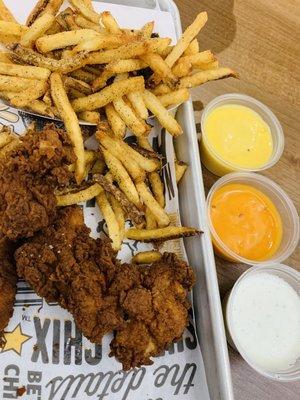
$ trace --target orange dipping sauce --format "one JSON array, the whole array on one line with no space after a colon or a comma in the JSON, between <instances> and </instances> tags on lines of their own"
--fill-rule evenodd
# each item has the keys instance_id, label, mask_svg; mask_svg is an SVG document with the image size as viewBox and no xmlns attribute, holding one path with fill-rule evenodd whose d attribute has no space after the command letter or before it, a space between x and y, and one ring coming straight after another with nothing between
<instances>
[{"instance_id":1,"label":"orange dipping sauce","mask_svg":"<svg viewBox=\"0 0 300 400\"><path fill-rule=\"evenodd\" d=\"M251 260L260 261L269 259L275 254L280 245L282 238L282 221L277 209L271 200L261 191L249 185L232 183L225 185L216 191L211 199L210 212L212 224L220 240L233 252L239 256ZM214 241L214 246L221 256L231 259L225 251Z\"/></svg>"}]
</instances>

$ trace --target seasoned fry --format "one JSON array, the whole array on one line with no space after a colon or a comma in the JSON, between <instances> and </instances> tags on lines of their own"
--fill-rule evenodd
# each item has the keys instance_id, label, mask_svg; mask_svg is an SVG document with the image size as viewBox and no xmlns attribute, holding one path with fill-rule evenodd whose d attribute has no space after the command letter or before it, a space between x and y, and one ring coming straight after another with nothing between
<instances>
[{"instance_id":1,"label":"seasoned fry","mask_svg":"<svg viewBox=\"0 0 300 400\"><path fill-rule=\"evenodd\" d=\"M122 241L119 230L119 225L115 214L110 203L109 202L107 197L103 189L101 191L96 197L96 201L102 215L106 222L109 236L112 242L112 247L115 251L119 251L121 247Z\"/></svg>"},{"instance_id":2,"label":"seasoned fry","mask_svg":"<svg viewBox=\"0 0 300 400\"><path fill-rule=\"evenodd\" d=\"M77 116L72 108L65 91L61 77L58 73L53 73L50 78L51 86L51 95L55 105L57 108L61 117L64 122L67 132L74 147L74 152L77 157L75 175L77 183L80 184L84 176L85 170L85 165L84 150L83 139Z\"/></svg>"},{"instance_id":3,"label":"seasoned fry","mask_svg":"<svg viewBox=\"0 0 300 400\"><path fill-rule=\"evenodd\" d=\"M15 22L7 21L0 20L0 33L6 35L13 35L20 36L28 30L28 27L21 25Z\"/></svg>"},{"instance_id":4,"label":"seasoned fry","mask_svg":"<svg viewBox=\"0 0 300 400\"><path fill-rule=\"evenodd\" d=\"M81 0L87 8L91 9L92 11L93 9L92 1L90 0Z\"/></svg>"},{"instance_id":5,"label":"seasoned fry","mask_svg":"<svg viewBox=\"0 0 300 400\"><path fill-rule=\"evenodd\" d=\"M107 150L101 146L102 153L104 157L106 163L109 169L114 177L120 188L127 197L138 209L141 205L138 192L128 173L122 163Z\"/></svg>"},{"instance_id":6,"label":"seasoned fry","mask_svg":"<svg viewBox=\"0 0 300 400\"><path fill-rule=\"evenodd\" d=\"M49 69L39 67L31 66L26 66L15 64L0 62L0 74L9 75L22 78L38 80L47 80L51 73Z\"/></svg>"},{"instance_id":7,"label":"seasoned fry","mask_svg":"<svg viewBox=\"0 0 300 400\"><path fill-rule=\"evenodd\" d=\"M84 111L79 113L78 114L78 118L82 120L92 124L99 124L101 120L100 113L95 111Z\"/></svg>"},{"instance_id":8,"label":"seasoned fry","mask_svg":"<svg viewBox=\"0 0 300 400\"><path fill-rule=\"evenodd\" d=\"M14 56L16 59L28 64L37 66L49 69L50 71L59 72L65 74L78 69L85 65L87 60L88 54L84 52L77 55L73 57L68 59L56 60L42 55L28 48L23 47L18 45L14 51Z\"/></svg>"},{"instance_id":9,"label":"seasoned fry","mask_svg":"<svg viewBox=\"0 0 300 400\"><path fill-rule=\"evenodd\" d=\"M24 33L21 38L20 44L25 47L32 47L36 40L40 37L50 28L53 23L55 19L53 15L49 13L45 13L36 20L30 27L27 32Z\"/></svg>"},{"instance_id":10,"label":"seasoned fry","mask_svg":"<svg viewBox=\"0 0 300 400\"><path fill-rule=\"evenodd\" d=\"M175 63L181 56L185 50L186 50L190 43L195 37L203 27L207 21L207 12L200 12L197 16L193 23L186 29L181 38L178 42L174 47L171 52L166 58L165 60L168 66L172 67Z\"/></svg>"},{"instance_id":11,"label":"seasoned fry","mask_svg":"<svg viewBox=\"0 0 300 400\"><path fill-rule=\"evenodd\" d=\"M11 100L11 104L15 107L19 107L21 108L26 106L31 102L38 99L43 96L49 87L48 83L45 81L39 81L32 85L32 84L24 91L17 93Z\"/></svg>"},{"instance_id":12,"label":"seasoned fry","mask_svg":"<svg viewBox=\"0 0 300 400\"><path fill-rule=\"evenodd\" d=\"M65 17L65 21L67 25L69 30L79 30L82 28L80 27L76 24L74 15L68 15Z\"/></svg>"},{"instance_id":13,"label":"seasoned fry","mask_svg":"<svg viewBox=\"0 0 300 400\"><path fill-rule=\"evenodd\" d=\"M152 21L147 23L142 27L141 31L142 35L142 37L145 39L150 39L153 32L154 26L154 21Z\"/></svg>"},{"instance_id":14,"label":"seasoned fry","mask_svg":"<svg viewBox=\"0 0 300 400\"><path fill-rule=\"evenodd\" d=\"M133 256L132 261L133 263L140 264L151 264L158 261L162 258L162 254L158 251L153 251L155 250L151 251L147 251L138 253Z\"/></svg>"},{"instance_id":15,"label":"seasoned fry","mask_svg":"<svg viewBox=\"0 0 300 400\"><path fill-rule=\"evenodd\" d=\"M132 92L127 94L127 97L136 113L141 119L146 120L148 117L149 116L148 111L143 100L142 92Z\"/></svg>"},{"instance_id":16,"label":"seasoned fry","mask_svg":"<svg viewBox=\"0 0 300 400\"><path fill-rule=\"evenodd\" d=\"M79 15L75 17L75 21L76 23L79 27L88 29L92 29L98 32L98 33L102 33L104 30L98 23L96 24L87 19L81 15Z\"/></svg>"},{"instance_id":17,"label":"seasoned fry","mask_svg":"<svg viewBox=\"0 0 300 400\"><path fill-rule=\"evenodd\" d=\"M74 78L76 79L90 84L94 79L95 81L96 76L93 74L83 69L77 69L77 70L72 72L70 75Z\"/></svg>"},{"instance_id":18,"label":"seasoned fry","mask_svg":"<svg viewBox=\"0 0 300 400\"><path fill-rule=\"evenodd\" d=\"M80 14L81 14L87 19L96 24L99 24L101 16L88 6L85 5L83 1L79 0L70 0L70 2L76 10L78 10Z\"/></svg>"},{"instance_id":19,"label":"seasoned fry","mask_svg":"<svg viewBox=\"0 0 300 400\"><path fill-rule=\"evenodd\" d=\"M145 214L146 222L146 229L156 229L157 227L157 222L153 214L149 208L147 206Z\"/></svg>"},{"instance_id":20,"label":"seasoned fry","mask_svg":"<svg viewBox=\"0 0 300 400\"><path fill-rule=\"evenodd\" d=\"M190 64L195 67L200 67L204 64L207 64L216 60L215 56L214 55L210 50L207 50L196 54L179 58L178 63L178 64L185 63Z\"/></svg>"},{"instance_id":21,"label":"seasoned fry","mask_svg":"<svg viewBox=\"0 0 300 400\"><path fill-rule=\"evenodd\" d=\"M161 207L164 208L165 206L164 187L164 186L161 180L159 173L155 171L156 172L151 172L148 177L149 177L149 180L151 188L155 198Z\"/></svg>"},{"instance_id":22,"label":"seasoned fry","mask_svg":"<svg viewBox=\"0 0 300 400\"><path fill-rule=\"evenodd\" d=\"M12 53L7 51L0 51L0 61L1 63L12 64L11 58L10 57Z\"/></svg>"},{"instance_id":23,"label":"seasoned fry","mask_svg":"<svg viewBox=\"0 0 300 400\"><path fill-rule=\"evenodd\" d=\"M26 105L26 109L34 113L42 115L51 117L52 118L56 116L56 113L55 113L53 108L48 106L47 104L42 101L38 100L35 100Z\"/></svg>"},{"instance_id":24,"label":"seasoned fry","mask_svg":"<svg viewBox=\"0 0 300 400\"><path fill-rule=\"evenodd\" d=\"M67 77L64 79L64 83L67 88L72 88L77 90L86 95L88 95L92 93L92 89L90 85L83 81L76 79L72 77Z\"/></svg>"},{"instance_id":25,"label":"seasoned fry","mask_svg":"<svg viewBox=\"0 0 300 400\"><path fill-rule=\"evenodd\" d=\"M115 197L110 194L108 194L108 198L115 215L116 218L118 222L119 228L119 233L121 241L123 241L125 232L125 218L124 213L122 207L120 203Z\"/></svg>"},{"instance_id":26,"label":"seasoned fry","mask_svg":"<svg viewBox=\"0 0 300 400\"><path fill-rule=\"evenodd\" d=\"M123 99L120 98L113 101L113 103L114 107L122 119L132 132L137 136L142 136L146 134L147 133L149 129L147 124L143 121L138 118L133 111L130 106L127 105Z\"/></svg>"},{"instance_id":27,"label":"seasoned fry","mask_svg":"<svg viewBox=\"0 0 300 400\"><path fill-rule=\"evenodd\" d=\"M188 90L186 89L180 89L170 93L159 96L158 97L159 100L164 107L168 107L172 105L178 105L188 100L190 95Z\"/></svg>"},{"instance_id":28,"label":"seasoned fry","mask_svg":"<svg viewBox=\"0 0 300 400\"><path fill-rule=\"evenodd\" d=\"M172 91L172 89L167 85L163 83L162 83L156 87L157 88L152 89L152 93L156 95L156 96L171 93Z\"/></svg>"},{"instance_id":29,"label":"seasoned fry","mask_svg":"<svg viewBox=\"0 0 300 400\"><path fill-rule=\"evenodd\" d=\"M181 161L177 161L176 159L175 164L176 183L178 184L184 175L187 169L187 164Z\"/></svg>"},{"instance_id":30,"label":"seasoned fry","mask_svg":"<svg viewBox=\"0 0 300 400\"><path fill-rule=\"evenodd\" d=\"M198 86L209 81L221 79L229 77L237 77L237 76L236 72L229 68L218 68L216 69L198 72L191 76L181 78L178 84L178 89L185 88L189 88L193 87Z\"/></svg>"},{"instance_id":31,"label":"seasoned fry","mask_svg":"<svg viewBox=\"0 0 300 400\"><path fill-rule=\"evenodd\" d=\"M16 92L21 91L27 89L27 87L32 85L33 84L38 82L36 79L36 81L32 79L10 76L0 75L0 90L3 91L9 91Z\"/></svg>"},{"instance_id":32,"label":"seasoned fry","mask_svg":"<svg viewBox=\"0 0 300 400\"><path fill-rule=\"evenodd\" d=\"M92 85L94 91L98 90L105 86L108 79L118 74L121 74L133 71L139 70L146 67L147 65L140 60L132 59L125 60L121 60L112 62L108 64L103 71L101 75L94 80Z\"/></svg>"},{"instance_id":33,"label":"seasoned fry","mask_svg":"<svg viewBox=\"0 0 300 400\"><path fill-rule=\"evenodd\" d=\"M136 240L144 242L153 242L158 241L158 242L170 240L185 237L195 236L202 233L195 228L183 227L178 227L170 226L168 227L150 230L146 229L142 230L134 228L131 228L125 231L125 236L129 239Z\"/></svg>"},{"instance_id":34,"label":"seasoned fry","mask_svg":"<svg viewBox=\"0 0 300 400\"><path fill-rule=\"evenodd\" d=\"M162 80L170 85L170 86L174 86L178 80L176 76L173 73L171 69L168 65L160 55L152 52L153 53L147 53L140 56L143 61L148 64L155 74L157 74L161 79Z\"/></svg>"},{"instance_id":35,"label":"seasoned fry","mask_svg":"<svg viewBox=\"0 0 300 400\"><path fill-rule=\"evenodd\" d=\"M166 128L169 133L176 137L182 133L182 128L175 119L160 102L156 96L150 92L146 90L143 94L143 98L146 106L158 119L162 126Z\"/></svg>"},{"instance_id":36,"label":"seasoned fry","mask_svg":"<svg viewBox=\"0 0 300 400\"><path fill-rule=\"evenodd\" d=\"M101 21L104 26L107 30L109 32L115 34L121 33L121 30L118 25L116 20L114 18L109 11L104 11L101 15Z\"/></svg>"},{"instance_id":37,"label":"seasoned fry","mask_svg":"<svg viewBox=\"0 0 300 400\"><path fill-rule=\"evenodd\" d=\"M129 154L125 150L119 143L119 141L106 135L101 129L96 132L96 137L100 144L104 147L115 157L121 162L128 172L131 177L136 181L140 181L145 179L145 173L144 171L133 158L131 158Z\"/></svg>"},{"instance_id":38,"label":"seasoned fry","mask_svg":"<svg viewBox=\"0 0 300 400\"><path fill-rule=\"evenodd\" d=\"M10 22L14 22L17 23L16 19L14 17L7 7L6 6L3 1L4 0L0 0L0 16L1 20Z\"/></svg>"},{"instance_id":39,"label":"seasoned fry","mask_svg":"<svg viewBox=\"0 0 300 400\"><path fill-rule=\"evenodd\" d=\"M124 121L121 118L115 109L112 103L105 105L105 111L108 122L113 132L116 137L123 138L125 135L126 129L126 125Z\"/></svg>"},{"instance_id":40,"label":"seasoned fry","mask_svg":"<svg viewBox=\"0 0 300 400\"><path fill-rule=\"evenodd\" d=\"M123 81L115 82L108 87L99 92L83 98L77 99L72 102L73 107L76 112L90 110L94 110L100 108L125 95L130 92L135 91L144 91L144 77L132 77Z\"/></svg>"},{"instance_id":41,"label":"seasoned fry","mask_svg":"<svg viewBox=\"0 0 300 400\"><path fill-rule=\"evenodd\" d=\"M193 69L193 66L191 62L183 62L181 63L177 63L172 69L173 74L177 77L179 78L185 76L190 75Z\"/></svg>"},{"instance_id":42,"label":"seasoned fry","mask_svg":"<svg viewBox=\"0 0 300 400\"><path fill-rule=\"evenodd\" d=\"M62 32L52 35L48 35L38 38L35 43L37 48L40 52L45 53L57 49L66 48L64 47L76 45L82 41L88 39L92 38L100 34L92 30L88 29L78 29L80 30Z\"/></svg>"},{"instance_id":43,"label":"seasoned fry","mask_svg":"<svg viewBox=\"0 0 300 400\"><path fill-rule=\"evenodd\" d=\"M140 148L150 151L153 151L153 149L150 144L148 138L144 136L142 138L142 136L137 138L138 144Z\"/></svg>"},{"instance_id":44,"label":"seasoned fry","mask_svg":"<svg viewBox=\"0 0 300 400\"><path fill-rule=\"evenodd\" d=\"M197 39L193 39L195 40L192 40L185 51L184 50L183 56L187 56L192 55L199 53L199 43Z\"/></svg>"},{"instance_id":45,"label":"seasoned fry","mask_svg":"<svg viewBox=\"0 0 300 400\"><path fill-rule=\"evenodd\" d=\"M31 12L27 19L26 24L27 26L31 26L37 18L39 18L42 14L47 13L51 13L49 14L57 15L56 14L60 8L63 2L63 0L39 0L34 8Z\"/></svg>"},{"instance_id":46,"label":"seasoned fry","mask_svg":"<svg viewBox=\"0 0 300 400\"><path fill-rule=\"evenodd\" d=\"M159 204L152 195L150 191L144 182L137 182L136 184L136 188L138 192L139 195L146 206L150 209L154 216L157 222L159 227L163 227L169 225L170 221L169 217L162 207Z\"/></svg>"},{"instance_id":47,"label":"seasoned fry","mask_svg":"<svg viewBox=\"0 0 300 400\"><path fill-rule=\"evenodd\" d=\"M85 189L78 192L65 194L66 195L57 195L56 198L57 202L57 206L67 206L90 200L99 195L103 190L101 186L97 183L96 183Z\"/></svg>"},{"instance_id":48,"label":"seasoned fry","mask_svg":"<svg viewBox=\"0 0 300 400\"><path fill-rule=\"evenodd\" d=\"M219 65L218 60L216 60L209 63L200 65L197 68L201 70L210 70L219 68Z\"/></svg>"},{"instance_id":49,"label":"seasoned fry","mask_svg":"<svg viewBox=\"0 0 300 400\"><path fill-rule=\"evenodd\" d=\"M106 167L106 165L104 159L100 158L98 158L92 168L91 171L92 174L102 174L104 171Z\"/></svg>"}]
</instances>

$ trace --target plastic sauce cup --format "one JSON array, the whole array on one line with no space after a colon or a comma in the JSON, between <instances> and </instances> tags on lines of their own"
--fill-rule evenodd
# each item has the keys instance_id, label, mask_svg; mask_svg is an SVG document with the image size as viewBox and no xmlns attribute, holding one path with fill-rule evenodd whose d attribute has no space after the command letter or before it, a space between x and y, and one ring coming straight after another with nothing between
<instances>
[{"instance_id":1,"label":"plastic sauce cup","mask_svg":"<svg viewBox=\"0 0 300 400\"><path fill-rule=\"evenodd\" d=\"M261 175L249 172L237 172L226 175L221 178L213 185L208 194L206 203L207 207L207 216L215 252L224 259L234 262L241 262L250 265L268 265L281 262L289 257L295 249L299 240L299 219L296 208L286 193L282 190L280 186L275 183L271 180ZM221 239L218 235L212 223L210 212L212 199L215 192L222 187L232 183L250 185L265 194L272 202L278 211L282 221L282 239L276 252L268 260L253 260L242 257L231 250Z\"/></svg>"},{"instance_id":2,"label":"plastic sauce cup","mask_svg":"<svg viewBox=\"0 0 300 400\"><path fill-rule=\"evenodd\" d=\"M239 277L232 289L225 297L222 304L228 344L239 352L246 362L255 370L264 376L275 380L288 381L300 380L300 366L299 349L300 337L294 341L300 326L296 323L299 313L300 273L284 264L276 264L268 266L252 267ZM289 325L292 317L294 328L297 327L290 342ZM279 281L266 286L266 278ZM284 364L290 364L282 368L278 364L282 364L283 357L286 358ZM286 325L281 327L283 313ZM247 338L242 338L244 327ZM263 344L266 340L269 350ZM242 313L241 319L237 319L240 313ZM261 343L258 338L263 335ZM270 292L265 294L266 289ZM260 287L257 291L258 283Z\"/></svg>"},{"instance_id":3,"label":"plastic sauce cup","mask_svg":"<svg viewBox=\"0 0 300 400\"><path fill-rule=\"evenodd\" d=\"M277 163L281 156L284 148L284 137L281 125L274 113L265 105L252 97L246 95L233 93L217 97L207 105L203 111L201 118L201 135L200 150L201 160L205 167L217 176L222 176L233 171L248 172L250 171L255 172L264 170L272 166ZM267 162L258 168L242 168L221 158L209 142L206 135L205 128L205 121L209 114L215 109L225 105L238 105L247 107L258 113L267 125L269 126L273 143L273 150L271 156Z\"/></svg>"}]
</instances>

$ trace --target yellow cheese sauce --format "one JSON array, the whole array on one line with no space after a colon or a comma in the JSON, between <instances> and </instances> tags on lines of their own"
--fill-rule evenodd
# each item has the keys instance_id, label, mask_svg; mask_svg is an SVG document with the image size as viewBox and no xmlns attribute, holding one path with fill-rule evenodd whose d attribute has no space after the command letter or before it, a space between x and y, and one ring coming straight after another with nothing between
<instances>
[{"instance_id":1,"label":"yellow cheese sauce","mask_svg":"<svg viewBox=\"0 0 300 400\"><path fill-rule=\"evenodd\" d=\"M210 208L210 213L212 224L220 240L232 251L236 254L244 258L257 261L266 260L270 258L275 254L279 247L282 239L282 221L277 209L271 200L263 192L247 184L231 184L226 184L215 192L212 198ZM228 259L228 254L224 253L214 240L215 249Z\"/></svg>"},{"instance_id":2,"label":"yellow cheese sauce","mask_svg":"<svg viewBox=\"0 0 300 400\"><path fill-rule=\"evenodd\" d=\"M247 107L235 104L230 104L217 107L209 113L204 122L204 131L203 136L204 144L213 150L217 156L223 160L232 164L238 168L251 168L255 169L260 167L267 163L271 157L273 149L273 144L271 132L269 126L261 117L258 113ZM213 154L209 154L209 163L214 163L214 158Z\"/></svg>"}]
</instances>

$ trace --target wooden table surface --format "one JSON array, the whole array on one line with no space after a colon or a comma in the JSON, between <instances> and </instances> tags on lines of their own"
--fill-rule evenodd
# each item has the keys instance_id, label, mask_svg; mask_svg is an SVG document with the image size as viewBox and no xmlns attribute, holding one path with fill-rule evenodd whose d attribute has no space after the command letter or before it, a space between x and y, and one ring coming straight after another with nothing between
<instances>
[{"instance_id":1,"label":"wooden table surface","mask_svg":"<svg viewBox=\"0 0 300 400\"><path fill-rule=\"evenodd\" d=\"M279 184L288 194L294 202L299 212L300 202L299 184L300 180L300 111L300 69L299 65L300 49L300 9L298 0L175 0L181 15L184 28L193 20L197 12L206 10L208 14L208 23L199 36L200 50L210 49L216 53L222 66L230 66L239 72L240 80L230 79L208 83L193 91L196 121L200 121L201 109L216 96L232 92L242 93L255 97L270 107L280 120L285 134L285 149L282 157L278 164L263 173ZM279 383L262 377L249 367L237 353L229 349L234 390L236 400L295 400L300 398L300 383ZM216 259L221 297L231 288L238 277L248 268L244 265L228 263L220 259ZM299 249L284 263L300 270L300 253ZM204 182L207 191L218 178L204 168Z\"/></svg>"}]
</instances>

